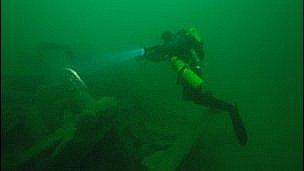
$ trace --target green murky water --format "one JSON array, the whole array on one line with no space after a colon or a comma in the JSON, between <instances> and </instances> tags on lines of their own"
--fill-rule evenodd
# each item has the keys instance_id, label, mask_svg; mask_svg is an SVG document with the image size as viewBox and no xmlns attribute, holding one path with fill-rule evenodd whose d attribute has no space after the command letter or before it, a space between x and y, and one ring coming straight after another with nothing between
<instances>
[{"instance_id":1,"label":"green murky water","mask_svg":"<svg viewBox=\"0 0 304 171\"><path fill-rule=\"evenodd\" d=\"M220 170L301 170L303 157L302 114L302 59L303 55L302 42L302 0L284 0L212 1L184 0L150 1L128 0L103 1L91 0L82 1L52 0L3 0L1 22L2 43L1 86L1 170L64 170L68 168L75 170ZM206 89L225 100L238 103L248 134L248 144L243 147L237 143L229 117L226 113L214 111L182 100L180 86L176 84L176 74L167 62L155 63L147 61L137 61L129 57L132 50L160 43L160 34L166 30L174 31L195 26L202 34L206 56L203 62L204 77L207 83ZM79 74L86 86L65 84L62 67L71 65Z\"/></svg>"}]
</instances>

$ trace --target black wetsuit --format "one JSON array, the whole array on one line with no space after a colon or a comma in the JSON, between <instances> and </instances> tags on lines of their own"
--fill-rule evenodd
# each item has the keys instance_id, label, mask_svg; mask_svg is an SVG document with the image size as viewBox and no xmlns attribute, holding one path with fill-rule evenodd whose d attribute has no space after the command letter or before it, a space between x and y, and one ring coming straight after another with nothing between
<instances>
[{"instance_id":1,"label":"black wetsuit","mask_svg":"<svg viewBox=\"0 0 304 171\"><path fill-rule=\"evenodd\" d=\"M187 63L191 70L195 72L199 77L202 77L201 63L200 62L204 59L205 55L203 47L203 43L197 40L190 34L185 30L181 30L173 35L168 39L161 45L145 49L146 55L145 53L146 58L156 62L161 61L169 60L171 57L176 56L178 57L186 63ZM245 145L247 141L247 136L245 128L239 114L237 106L231 103L226 102L220 99L213 96L211 92L206 92L202 89L195 89L183 82L183 81L179 75L183 72L180 71L177 79L177 83L182 85L183 89L183 100L192 101L197 104L214 109L221 110L229 113L230 114L234 129L241 145Z\"/></svg>"}]
</instances>

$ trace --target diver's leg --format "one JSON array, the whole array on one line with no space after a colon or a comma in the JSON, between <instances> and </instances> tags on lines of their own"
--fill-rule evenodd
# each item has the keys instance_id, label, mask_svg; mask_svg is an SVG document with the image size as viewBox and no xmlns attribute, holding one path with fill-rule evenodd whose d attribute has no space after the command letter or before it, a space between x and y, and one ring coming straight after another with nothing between
<instances>
[{"instance_id":1,"label":"diver's leg","mask_svg":"<svg viewBox=\"0 0 304 171\"><path fill-rule=\"evenodd\" d=\"M247 142L247 134L243 122L239 113L238 106L224 101L215 97L210 93L202 92L197 91L193 97L193 102L197 104L215 109L221 110L229 113L233 126L235 133L241 145L245 145Z\"/></svg>"},{"instance_id":2,"label":"diver's leg","mask_svg":"<svg viewBox=\"0 0 304 171\"><path fill-rule=\"evenodd\" d=\"M194 103L208 107L215 109L221 110L226 112L230 112L236 107L233 104L229 103L217 98L214 96L209 92L196 92L192 99Z\"/></svg>"}]
</instances>

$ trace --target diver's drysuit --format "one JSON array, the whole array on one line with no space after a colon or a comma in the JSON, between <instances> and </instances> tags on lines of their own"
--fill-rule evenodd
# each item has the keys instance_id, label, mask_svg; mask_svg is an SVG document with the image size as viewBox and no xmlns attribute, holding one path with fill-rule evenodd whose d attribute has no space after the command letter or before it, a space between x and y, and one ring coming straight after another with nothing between
<instances>
[{"instance_id":1,"label":"diver's drysuit","mask_svg":"<svg viewBox=\"0 0 304 171\"><path fill-rule=\"evenodd\" d=\"M219 99L214 96L209 92L203 91L202 87L203 83L202 72L200 65L205 56L202 42L196 30L192 29L187 30L183 29L174 34L170 32L164 32L162 36L163 42L162 44L144 49L144 58L153 61L157 62L169 60L175 67L175 68L178 73L177 83L183 85L183 99L188 101L192 101L197 104L227 112L230 114L235 132L241 145L245 145L247 141L247 135L242 121L239 115L239 112L237 106ZM190 75L189 77L184 75Z\"/></svg>"}]
</instances>

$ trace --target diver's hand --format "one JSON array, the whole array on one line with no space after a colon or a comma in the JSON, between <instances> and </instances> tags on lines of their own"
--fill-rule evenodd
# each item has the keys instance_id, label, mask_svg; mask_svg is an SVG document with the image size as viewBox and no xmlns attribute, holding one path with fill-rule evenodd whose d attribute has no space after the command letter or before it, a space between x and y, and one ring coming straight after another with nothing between
<instances>
[{"instance_id":1,"label":"diver's hand","mask_svg":"<svg viewBox=\"0 0 304 171\"><path fill-rule=\"evenodd\" d=\"M168 60L167 59L167 53L166 48L161 45L158 45L156 46L144 48L144 55L139 58L141 58L154 62L159 62Z\"/></svg>"}]
</instances>

